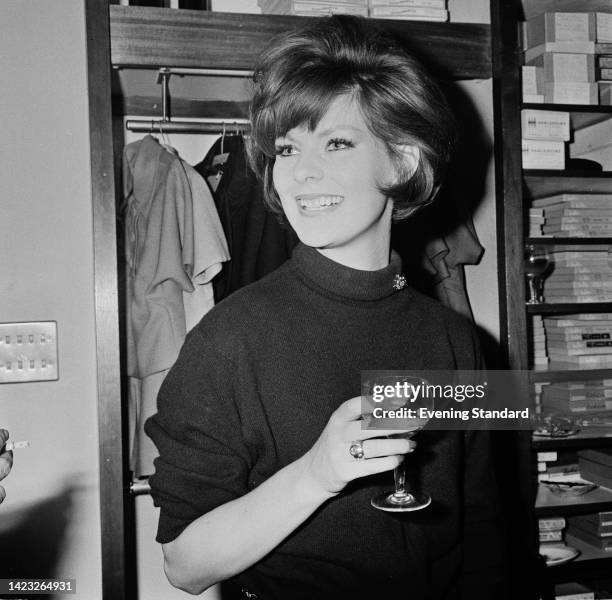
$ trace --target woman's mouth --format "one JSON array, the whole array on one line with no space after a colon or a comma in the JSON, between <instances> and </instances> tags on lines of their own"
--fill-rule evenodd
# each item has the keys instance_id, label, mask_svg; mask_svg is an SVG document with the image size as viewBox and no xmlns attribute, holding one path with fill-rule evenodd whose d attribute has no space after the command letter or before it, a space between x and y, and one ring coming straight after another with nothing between
<instances>
[{"instance_id":1,"label":"woman's mouth","mask_svg":"<svg viewBox=\"0 0 612 600\"><path fill-rule=\"evenodd\" d=\"M335 209L344 200L343 196L322 194L320 195L311 194L307 195L296 196L296 200L301 212L308 214L319 213Z\"/></svg>"}]
</instances>

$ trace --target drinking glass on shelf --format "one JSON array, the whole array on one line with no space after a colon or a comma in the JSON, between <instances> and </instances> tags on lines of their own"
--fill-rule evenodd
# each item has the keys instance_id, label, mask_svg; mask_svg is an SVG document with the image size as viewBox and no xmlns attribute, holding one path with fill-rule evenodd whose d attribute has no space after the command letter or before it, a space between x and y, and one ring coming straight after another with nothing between
<instances>
[{"instance_id":1,"label":"drinking glass on shelf","mask_svg":"<svg viewBox=\"0 0 612 600\"><path fill-rule=\"evenodd\" d=\"M376 427L387 430L401 427L397 434L387 434L387 438L403 438L410 439L427 424L429 419L420 409L433 410L433 400L422 393L414 394L417 385L426 385L427 381L418 377L408 376L386 376L376 380L376 384L384 386L389 390L394 389L394 393L385 397L384 406L385 410L402 411L402 418L376 417ZM420 510L430 505L432 499L428 494L414 491L409 491L406 480L405 460L394 469L394 476L395 488L375 496L371 501L372 506L378 509L390 512L406 512Z\"/></svg>"},{"instance_id":2,"label":"drinking glass on shelf","mask_svg":"<svg viewBox=\"0 0 612 600\"><path fill-rule=\"evenodd\" d=\"M550 263L549 257L545 247L531 244L525 246L524 261L524 271L528 282L529 292L529 298L527 302L531 304L539 303L543 301L542 288L542 283L547 274Z\"/></svg>"}]
</instances>

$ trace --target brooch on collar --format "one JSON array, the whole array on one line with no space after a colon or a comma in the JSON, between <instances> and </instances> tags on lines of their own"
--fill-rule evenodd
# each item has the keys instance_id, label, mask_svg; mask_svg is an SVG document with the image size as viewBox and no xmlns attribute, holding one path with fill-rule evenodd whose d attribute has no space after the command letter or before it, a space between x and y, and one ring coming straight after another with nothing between
<instances>
[{"instance_id":1,"label":"brooch on collar","mask_svg":"<svg viewBox=\"0 0 612 600\"><path fill-rule=\"evenodd\" d=\"M403 289L405 286L407 282L405 276L401 274L397 274L394 276L393 285L393 289L398 291Z\"/></svg>"}]
</instances>

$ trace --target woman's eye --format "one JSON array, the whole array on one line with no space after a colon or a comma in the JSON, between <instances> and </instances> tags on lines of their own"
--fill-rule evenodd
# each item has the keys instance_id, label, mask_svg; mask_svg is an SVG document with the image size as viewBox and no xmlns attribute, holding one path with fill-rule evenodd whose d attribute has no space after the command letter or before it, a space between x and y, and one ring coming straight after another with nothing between
<instances>
[{"instance_id":1,"label":"woman's eye","mask_svg":"<svg viewBox=\"0 0 612 600\"><path fill-rule=\"evenodd\" d=\"M329 141L328 144L328 149L333 151L337 150L341 150L354 147L353 143L348 140L344 139L337 138Z\"/></svg>"},{"instance_id":2,"label":"woman's eye","mask_svg":"<svg viewBox=\"0 0 612 600\"><path fill-rule=\"evenodd\" d=\"M295 154L295 150L293 146L289 145L280 145L275 147L275 152L277 156L290 156L294 154Z\"/></svg>"}]
</instances>

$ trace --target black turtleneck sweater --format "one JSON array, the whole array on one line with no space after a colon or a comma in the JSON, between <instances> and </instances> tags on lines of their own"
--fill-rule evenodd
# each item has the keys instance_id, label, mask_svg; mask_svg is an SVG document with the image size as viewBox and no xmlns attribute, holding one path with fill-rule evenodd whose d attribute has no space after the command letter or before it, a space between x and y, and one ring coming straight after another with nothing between
<instances>
[{"instance_id":1,"label":"black turtleneck sweater","mask_svg":"<svg viewBox=\"0 0 612 600\"><path fill-rule=\"evenodd\" d=\"M362 370L478 369L482 365L473 326L447 308L407 287L398 292L392 284L402 265L396 253L387 267L375 272L347 268L300 244L286 263L266 277L236 292L214 307L189 334L178 359L165 380L158 398L158 413L147 422L146 429L160 451L155 474L149 479L155 504L161 507L157 540L163 544L176 538L190 522L208 511L246 493L312 447L334 410L344 401L359 394ZM417 450L409 457L411 485L420 485L434 500L426 510L396 516L370 507L371 496L392 486L392 472L353 481L343 492L326 503L264 559L233 580L263 600L333 598L381 597L387 592L415 600L455 598L460 573L475 566L464 562L464 539L473 549L483 545L479 566L484 569L499 562L497 527L499 498L488 460L486 432L472 433L430 431L419 434ZM482 597L495 597L490 589Z\"/></svg>"}]
</instances>

